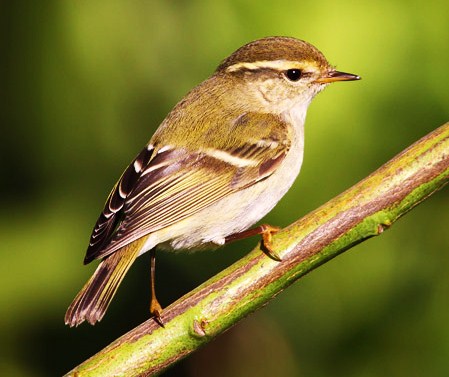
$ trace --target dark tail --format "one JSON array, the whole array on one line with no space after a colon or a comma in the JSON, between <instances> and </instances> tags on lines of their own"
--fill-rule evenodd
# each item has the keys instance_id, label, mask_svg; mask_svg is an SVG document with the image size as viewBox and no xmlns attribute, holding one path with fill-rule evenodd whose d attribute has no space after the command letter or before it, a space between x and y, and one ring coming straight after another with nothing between
<instances>
[{"instance_id":1,"label":"dark tail","mask_svg":"<svg viewBox=\"0 0 449 377\"><path fill-rule=\"evenodd\" d=\"M109 305L125 275L139 254L141 247L141 242L133 242L103 259L92 276L77 295L69 307L65 315L65 323L71 327L77 326L86 320L89 324L93 325L102 319Z\"/></svg>"}]
</instances>

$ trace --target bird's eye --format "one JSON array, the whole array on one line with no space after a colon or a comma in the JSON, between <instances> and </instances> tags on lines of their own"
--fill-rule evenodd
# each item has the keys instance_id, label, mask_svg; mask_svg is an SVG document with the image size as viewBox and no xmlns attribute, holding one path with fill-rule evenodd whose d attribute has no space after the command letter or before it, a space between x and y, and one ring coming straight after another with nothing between
<instances>
[{"instance_id":1,"label":"bird's eye","mask_svg":"<svg viewBox=\"0 0 449 377\"><path fill-rule=\"evenodd\" d=\"M301 70L297 69L290 69L286 71L285 72L285 76L291 81L298 81L301 77L302 73Z\"/></svg>"}]
</instances>

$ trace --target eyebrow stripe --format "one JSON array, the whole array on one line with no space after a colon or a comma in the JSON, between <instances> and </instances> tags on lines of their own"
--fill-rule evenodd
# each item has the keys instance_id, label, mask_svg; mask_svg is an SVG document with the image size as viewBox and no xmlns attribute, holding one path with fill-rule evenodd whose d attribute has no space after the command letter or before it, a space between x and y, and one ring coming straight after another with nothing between
<instances>
[{"instance_id":1,"label":"eyebrow stripe","mask_svg":"<svg viewBox=\"0 0 449 377\"><path fill-rule=\"evenodd\" d=\"M266 70L274 70L279 71L293 68L298 66L298 62L291 61L285 60L276 60L274 61L268 61L246 62L242 62L234 64L230 66L225 70L228 72L234 72L238 71L247 70L254 71L263 69ZM296 67L300 69L302 67Z\"/></svg>"}]
</instances>

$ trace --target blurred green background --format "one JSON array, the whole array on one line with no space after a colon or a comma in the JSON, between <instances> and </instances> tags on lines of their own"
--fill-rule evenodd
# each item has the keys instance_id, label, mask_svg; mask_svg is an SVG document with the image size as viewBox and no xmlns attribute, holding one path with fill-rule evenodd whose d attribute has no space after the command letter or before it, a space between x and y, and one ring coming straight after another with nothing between
<instances>
[{"instance_id":1,"label":"blurred green background","mask_svg":"<svg viewBox=\"0 0 449 377\"><path fill-rule=\"evenodd\" d=\"M64 311L96 266L81 266L90 233L106 197L121 172L144 145L172 106L191 88L208 76L223 58L248 41L270 35L288 35L311 41L341 70L362 75L363 81L331 85L310 107L306 127L305 161L298 182L265 221L285 226L357 182L420 137L449 120L449 5L447 1L271 1L51 1L4 1L0 7L1 27L1 166L2 172L1 197L0 372L1 376L51 376L63 374L148 317L148 256L142 256L130 271L103 321L94 327L84 325L72 330L63 325ZM447 187L414 210L380 237L368 241L314 271L249 318L189 358L167 371L163 376L449 376L449 231L449 192ZM161 303L167 305L243 255L258 241L252 238L213 252L185 255L159 253L157 286Z\"/></svg>"}]
</instances>

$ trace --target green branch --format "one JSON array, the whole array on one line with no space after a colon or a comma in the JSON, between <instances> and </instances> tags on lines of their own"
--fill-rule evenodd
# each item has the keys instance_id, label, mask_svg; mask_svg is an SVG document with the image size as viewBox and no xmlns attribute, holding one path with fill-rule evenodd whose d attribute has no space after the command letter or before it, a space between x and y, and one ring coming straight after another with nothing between
<instances>
[{"instance_id":1,"label":"green branch","mask_svg":"<svg viewBox=\"0 0 449 377\"><path fill-rule=\"evenodd\" d=\"M67 374L67 376L128 376L153 375L192 352L229 328L239 320L261 307L292 283L315 268L355 245L373 236L379 235L399 218L447 183L449 179L449 123L447 123L408 148L362 181L316 210L276 234L273 241L274 248L282 258L281 263L270 259L258 248L165 309L163 314L165 329L150 319L118 339Z\"/></svg>"}]
</instances>

